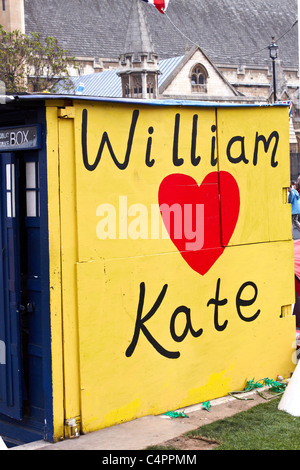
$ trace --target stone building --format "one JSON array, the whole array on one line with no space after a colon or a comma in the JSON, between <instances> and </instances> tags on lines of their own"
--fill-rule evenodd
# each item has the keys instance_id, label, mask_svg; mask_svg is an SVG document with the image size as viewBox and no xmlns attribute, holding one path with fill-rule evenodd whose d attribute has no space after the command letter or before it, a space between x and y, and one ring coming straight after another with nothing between
<instances>
[{"instance_id":1,"label":"stone building","mask_svg":"<svg viewBox=\"0 0 300 470\"><path fill-rule=\"evenodd\" d=\"M131 8L124 50L120 57L120 67L118 75L121 77L122 87L122 94L124 97L147 98L158 98L158 83L159 65L158 56L155 52L142 9L142 2L139 0L133 0Z\"/></svg>"}]
</instances>

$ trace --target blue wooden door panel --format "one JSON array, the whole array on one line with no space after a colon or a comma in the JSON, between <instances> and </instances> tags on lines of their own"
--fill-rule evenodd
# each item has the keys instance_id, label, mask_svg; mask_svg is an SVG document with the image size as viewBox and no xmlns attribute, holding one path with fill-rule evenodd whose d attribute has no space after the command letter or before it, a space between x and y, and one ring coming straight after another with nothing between
<instances>
[{"instance_id":1,"label":"blue wooden door panel","mask_svg":"<svg viewBox=\"0 0 300 470\"><path fill-rule=\"evenodd\" d=\"M20 317L20 263L18 205L17 162L13 153L0 154L0 194L1 198L0 207L0 289L0 340L5 352L4 364L0 362L0 376L1 380L0 391L0 413L4 414L15 419L21 420L23 415L22 382L21 326Z\"/></svg>"},{"instance_id":2,"label":"blue wooden door panel","mask_svg":"<svg viewBox=\"0 0 300 470\"><path fill-rule=\"evenodd\" d=\"M26 316L28 324L27 353L28 368L29 372L28 377L28 387L30 416L38 420L42 419L44 415L44 395L42 379L43 377L43 349L42 351L43 337L42 312L41 305L41 264L40 241L40 189L39 166L37 155L28 152L24 157L25 163L26 185L25 189L26 197L25 231L27 259L26 264L26 272L23 280L26 293L26 300L23 301L26 306Z\"/></svg>"}]
</instances>

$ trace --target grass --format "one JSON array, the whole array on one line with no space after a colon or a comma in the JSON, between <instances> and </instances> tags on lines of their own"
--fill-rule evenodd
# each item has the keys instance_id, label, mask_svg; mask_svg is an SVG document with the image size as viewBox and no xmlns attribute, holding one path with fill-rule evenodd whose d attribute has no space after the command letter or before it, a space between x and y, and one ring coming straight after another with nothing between
<instances>
[{"instance_id":1,"label":"grass","mask_svg":"<svg viewBox=\"0 0 300 470\"><path fill-rule=\"evenodd\" d=\"M278 410L279 397L228 418L214 422L186 434L189 436L199 436L220 442L220 445L214 450L300 450L300 417L294 417L282 411Z\"/></svg>"},{"instance_id":2,"label":"grass","mask_svg":"<svg viewBox=\"0 0 300 470\"><path fill-rule=\"evenodd\" d=\"M278 404L281 398L279 397L255 406L248 410L201 427L185 434L187 436L198 436L210 440L219 442L221 444L213 450L300 450L300 417L294 417L285 412L278 410ZM171 448L159 446L155 446L151 449L169 450Z\"/></svg>"}]
</instances>

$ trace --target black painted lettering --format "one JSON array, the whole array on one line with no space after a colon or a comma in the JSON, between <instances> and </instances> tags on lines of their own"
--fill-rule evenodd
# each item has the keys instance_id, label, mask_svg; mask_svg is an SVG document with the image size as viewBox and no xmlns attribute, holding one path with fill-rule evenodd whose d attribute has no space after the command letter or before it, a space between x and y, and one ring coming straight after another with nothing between
<instances>
[{"instance_id":1,"label":"black painted lettering","mask_svg":"<svg viewBox=\"0 0 300 470\"><path fill-rule=\"evenodd\" d=\"M192 136L191 151L191 162L193 166L196 166L200 163L201 157L199 156L196 157L196 149L197 133L198 119L198 115L194 115L193 118Z\"/></svg>"},{"instance_id":2,"label":"black painted lettering","mask_svg":"<svg viewBox=\"0 0 300 470\"><path fill-rule=\"evenodd\" d=\"M150 136L148 139L147 143L146 158L146 164L148 167L152 167L154 165L155 161L155 160L150 158L152 142L152 137ZM152 135L154 131L153 127L149 127L148 132L151 135Z\"/></svg>"},{"instance_id":3,"label":"black painted lettering","mask_svg":"<svg viewBox=\"0 0 300 470\"><path fill-rule=\"evenodd\" d=\"M239 316L243 321L248 322L254 321L259 315L261 310L257 310L255 314L250 317L245 317L241 312L241 306L245 307L250 306L256 301L257 296L258 292L258 288L254 282L248 281L243 284L240 288L237 294L236 299L236 304L237 312ZM254 291L254 295L251 299L247 300L242 299L241 297L242 293L246 287L248 287L249 286L253 287Z\"/></svg>"},{"instance_id":4,"label":"black painted lettering","mask_svg":"<svg viewBox=\"0 0 300 470\"><path fill-rule=\"evenodd\" d=\"M213 136L211 142L211 165L214 166L216 165L218 161L217 157L215 157L215 148L216 138L217 137ZM211 131L214 132L216 131L216 127L214 124L211 128Z\"/></svg>"},{"instance_id":5,"label":"black painted lettering","mask_svg":"<svg viewBox=\"0 0 300 470\"><path fill-rule=\"evenodd\" d=\"M264 150L266 154L268 150L272 140L275 139L274 147L273 148L271 158L271 165L272 167L276 167L278 165L278 161L275 161L276 154L279 141L279 135L277 131L273 131L267 140L264 135L259 135L256 131L255 145L253 157L253 165L256 166L258 158L257 159L259 142L263 142L264 146Z\"/></svg>"},{"instance_id":6,"label":"black painted lettering","mask_svg":"<svg viewBox=\"0 0 300 470\"><path fill-rule=\"evenodd\" d=\"M87 128L88 114L85 108L82 113L82 149L83 161L84 165L87 170L92 171L97 167L101 159L102 154L105 144L107 145L108 149L113 160L116 166L121 170L125 169L128 165L136 126L139 114L139 110L134 110L132 115L132 119L127 143L127 147L124 162L119 162L114 152L108 136L107 132L103 133L97 156L93 164L90 164L88 160L87 143Z\"/></svg>"},{"instance_id":7,"label":"black painted lettering","mask_svg":"<svg viewBox=\"0 0 300 470\"><path fill-rule=\"evenodd\" d=\"M246 158L245 153L245 138L240 136L236 136L232 138L231 138L227 146L227 157L230 162L235 164L243 161L246 165L250 161ZM240 148L240 155L237 157L233 157L231 153L232 147L232 146L237 143L239 144L235 145Z\"/></svg>"},{"instance_id":8,"label":"black painted lettering","mask_svg":"<svg viewBox=\"0 0 300 470\"><path fill-rule=\"evenodd\" d=\"M216 330L219 331L223 331L226 327L228 323L228 319L227 321L226 319L222 325L219 324L219 306L221 306L226 305L228 301L226 298L221 300L219 300L220 286L220 277L217 282L215 298L210 299L207 304L207 306L211 305L211 304L215 305L214 314L214 325Z\"/></svg>"},{"instance_id":9,"label":"black painted lettering","mask_svg":"<svg viewBox=\"0 0 300 470\"><path fill-rule=\"evenodd\" d=\"M185 306L181 306L177 308L176 309L171 317L170 326L170 330L172 338L177 342L180 342L184 340L188 333L190 331L193 337L199 337L203 333L203 329L201 327L199 330L195 331L192 326L191 317L191 313L189 308ZM175 321L179 313L184 313L186 317L186 324L183 332L181 335L177 335L175 331Z\"/></svg>"},{"instance_id":10,"label":"black painted lettering","mask_svg":"<svg viewBox=\"0 0 300 470\"><path fill-rule=\"evenodd\" d=\"M143 309L144 305L145 293L145 284L143 281L140 285L140 292L135 329L132 341L126 351L126 357L130 357L133 353L137 344L141 330L144 335L152 346L156 349L157 352L166 357L171 359L178 358L181 354L177 351L173 352L167 350L160 345L151 334L147 328L146 329L145 323L154 315L161 304L165 296L168 286L169 285L165 284L153 306L146 315L142 318Z\"/></svg>"},{"instance_id":11,"label":"black painted lettering","mask_svg":"<svg viewBox=\"0 0 300 470\"><path fill-rule=\"evenodd\" d=\"M183 158L178 158L178 143L179 137L180 119L180 115L178 112L175 117L174 137L173 144L173 164L176 166L181 166L184 162Z\"/></svg>"}]
</instances>

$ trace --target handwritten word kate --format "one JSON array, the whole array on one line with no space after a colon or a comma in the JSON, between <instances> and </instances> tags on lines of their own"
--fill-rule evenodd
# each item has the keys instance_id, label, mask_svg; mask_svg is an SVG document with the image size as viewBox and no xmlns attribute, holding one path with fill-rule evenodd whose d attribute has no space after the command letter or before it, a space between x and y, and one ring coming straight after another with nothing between
<instances>
[{"instance_id":1,"label":"handwritten word kate","mask_svg":"<svg viewBox=\"0 0 300 470\"><path fill-rule=\"evenodd\" d=\"M134 333L131 343L126 351L126 356L131 357L137 345L141 331L155 350L161 355L171 359L175 359L180 357L180 352L167 350L157 341L146 326L146 322L151 319L158 310L166 294L168 288L168 284L165 284L151 309L142 318L145 296L145 283L140 283L140 292ZM183 341L189 333L195 338L200 337L203 333L203 328L195 330L192 323L191 310L187 306L181 305L175 309L171 316L170 323L170 334L173 340L178 343ZM256 300L258 292L258 288L254 282L249 281L242 284L236 295L236 310L240 319L245 322L252 322L258 317L261 311L255 309L247 316L244 309L253 305ZM207 306L214 305L214 326L216 330L221 332L227 327L228 323L227 319L220 323L220 317L219 308L227 304L229 300L226 298L220 299L220 289L221 279L217 280L215 297L211 298L207 303ZM181 334L176 333L175 329L176 319L180 313L185 314L185 327ZM248 287L253 289L253 297L249 299L243 299L243 292Z\"/></svg>"},{"instance_id":2,"label":"handwritten word kate","mask_svg":"<svg viewBox=\"0 0 300 470\"><path fill-rule=\"evenodd\" d=\"M129 163L139 115L139 110L133 110L131 122L129 129L126 149L123 161L116 154L111 143L107 131L103 132L97 155L92 162L88 155L87 145L88 123L88 112L85 108L82 113L82 131L81 135L83 164L87 170L91 171L95 170L100 162L105 145L106 146L115 165L121 170L126 169ZM263 148L265 153L269 152L269 148L273 142L270 162L271 167L277 167L276 154L279 141L279 133L275 130L267 137L256 132L254 143L252 158L252 163L255 167L258 163L259 143L263 144ZM228 160L233 164L242 163L247 164L251 162L246 154L245 136L241 136L237 135L232 137L229 141L226 148L226 155ZM178 112L175 116L173 139L172 161L174 166L178 167L184 164L184 158L178 154L180 131L180 124L181 116ZM202 156L196 155L196 151L198 124L198 116L196 113L193 118L191 137L191 142L190 161L193 166L199 165ZM151 167L155 164L155 160L151 155L154 126L149 126L148 131L147 143L146 141L145 163L147 167ZM218 159L216 155L216 126L212 124L211 129L212 135L208 137L210 140L210 160L211 166L217 165Z\"/></svg>"}]
</instances>

